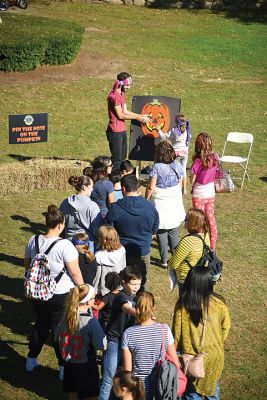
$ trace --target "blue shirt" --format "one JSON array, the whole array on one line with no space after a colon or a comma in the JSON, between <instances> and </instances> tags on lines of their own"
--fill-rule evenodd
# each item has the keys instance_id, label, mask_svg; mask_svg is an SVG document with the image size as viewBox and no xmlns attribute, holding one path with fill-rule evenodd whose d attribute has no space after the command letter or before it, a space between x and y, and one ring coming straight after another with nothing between
<instances>
[{"instance_id":1,"label":"blue shirt","mask_svg":"<svg viewBox=\"0 0 267 400\"><path fill-rule=\"evenodd\" d=\"M183 172L181 167L179 163L175 161L174 160L171 164L159 163L154 164L154 165L150 174L150 177L155 177L156 179L156 186L160 188L167 188L172 187L178 184L180 179L183 175Z\"/></svg>"},{"instance_id":2,"label":"blue shirt","mask_svg":"<svg viewBox=\"0 0 267 400\"><path fill-rule=\"evenodd\" d=\"M107 201L107 195L113 192L113 186L111 182L107 179L101 179L103 180L99 180L95 183L94 188L91 194L91 199L97 203L100 209L102 215L106 214L108 210Z\"/></svg>"}]
</instances>

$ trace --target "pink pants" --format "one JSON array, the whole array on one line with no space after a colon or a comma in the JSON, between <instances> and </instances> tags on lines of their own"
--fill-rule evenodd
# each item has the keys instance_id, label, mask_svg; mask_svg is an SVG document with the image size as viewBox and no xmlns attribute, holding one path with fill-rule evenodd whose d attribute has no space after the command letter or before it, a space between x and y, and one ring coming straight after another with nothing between
<instances>
[{"instance_id":1,"label":"pink pants","mask_svg":"<svg viewBox=\"0 0 267 400\"><path fill-rule=\"evenodd\" d=\"M215 217L214 210L215 197L207 198L200 198L192 197L193 208L197 208L203 210L205 214L207 223L209 227L210 235L210 249L215 250L216 243L217 237L217 229Z\"/></svg>"}]
</instances>

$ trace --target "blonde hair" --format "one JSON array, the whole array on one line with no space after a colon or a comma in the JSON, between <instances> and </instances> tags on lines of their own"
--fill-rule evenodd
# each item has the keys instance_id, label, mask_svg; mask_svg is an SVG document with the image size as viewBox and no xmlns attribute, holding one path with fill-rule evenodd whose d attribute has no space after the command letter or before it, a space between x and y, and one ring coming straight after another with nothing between
<instances>
[{"instance_id":1,"label":"blonde hair","mask_svg":"<svg viewBox=\"0 0 267 400\"><path fill-rule=\"evenodd\" d=\"M112 226L107 225L103 225L99 227L98 236L98 247L103 250L107 250L108 252L112 251L117 250L121 247L119 236L117 232Z\"/></svg>"},{"instance_id":2,"label":"blonde hair","mask_svg":"<svg viewBox=\"0 0 267 400\"><path fill-rule=\"evenodd\" d=\"M80 254L84 254L86 258L87 263L91 263L95 258L94 253L93 254L90 250L89 252L89 245L83 244L84 245L76 244L75 245L75 246L77 250ZM73 237L78 240L83 241L89 241L88 235L85 233L78 233L73 236Z\"/></svg>"},{"instance_id":3,"label":"blonde hair","mask_svg":"<svg viewBox=\"0 0 267 400\"><path fill-rule=\"evenodd\" d=\"M89 291L89 286L86 284L81 284L83 285L75 286L72 290L71 288L70 293L66 304L65 313L65 320L68 328L71 333L73 334L77 331L78 323L78 310L80 301L83 300L88 293Z\"/></svg>"},{"instance_id":4,"label":"blonde hair","mask_svg":"<svg viewBox=\"0 0 267 400\"><path fill-rule=\"evenodd\" d=\"M149 292L145 291L139 295L136 306L136 320L138 324L144 323L145 322L150 319L153 313L154 313L155 301L153 294Z\"/></svg>"}]
</instances>

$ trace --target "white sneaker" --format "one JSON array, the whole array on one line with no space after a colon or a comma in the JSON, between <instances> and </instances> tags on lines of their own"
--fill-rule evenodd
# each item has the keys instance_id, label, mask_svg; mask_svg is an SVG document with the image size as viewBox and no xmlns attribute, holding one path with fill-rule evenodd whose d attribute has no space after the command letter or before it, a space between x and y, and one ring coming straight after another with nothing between
<instances>
[{"instance_id":1,"label":"white sneaker","mask_svg":"<svg viewBox=\"0 0 267 400\"><path fill-rule=\"evenodd\" d=\"M37 358L33 358L27 357L26 362L26 371L28 372L32 372L35 367L39 365L38 364Z\"/></svg>"},{"instance_id":2,"label":"white sneaker","mask_svg":"<svg viewBox=\"0 0 267 400\"><path fill-rule=\"evenodd\" d=\"M64 366L60 366L59 369L59 380L62 381L63 381L64 377Z\"/></svg>"}]
</instances>

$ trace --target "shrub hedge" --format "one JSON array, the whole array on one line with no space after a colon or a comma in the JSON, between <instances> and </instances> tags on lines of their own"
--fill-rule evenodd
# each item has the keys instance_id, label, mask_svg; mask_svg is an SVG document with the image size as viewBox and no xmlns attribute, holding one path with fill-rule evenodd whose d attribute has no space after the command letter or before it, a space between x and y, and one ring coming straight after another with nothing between
<instances>
[{"instance_id":1,"label":"shrub hedge","mask_svg":"<svg viewBox=\"0 0 267 400\"><path fill-rule=\"evenodd\" d=\"M35 68L40 65L45 64L57 65L70 63L75 57L79 51L83 35L84 28L77 24L64 21L40 17L16 15L8 13L1 13L2 22L0 32L0 70L9 71L17 71L24 72Z\"/></svg>"}]
</instances>

